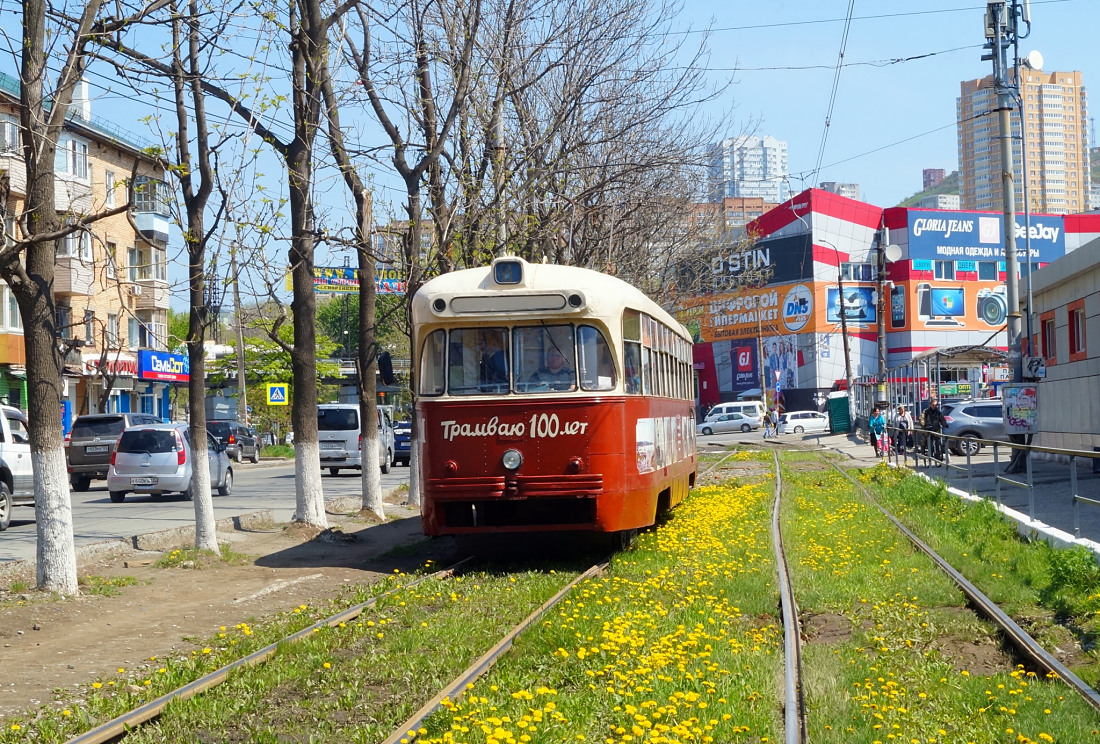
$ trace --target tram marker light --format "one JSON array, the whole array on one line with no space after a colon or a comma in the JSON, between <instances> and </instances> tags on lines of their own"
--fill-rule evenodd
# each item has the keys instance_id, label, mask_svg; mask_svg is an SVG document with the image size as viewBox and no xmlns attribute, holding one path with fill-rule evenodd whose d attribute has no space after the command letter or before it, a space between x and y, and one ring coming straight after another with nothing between
<instances>
[{"instance_id":1,"label":"tram marker light","mask_svg":"<svg viewBox=\"0 0 1100 744\"><path fill-rule=\"evenodd\" d=\"M569 295L567 300L569 305L574 308L581 308L584 304L584 300L583 296L577 293Z\"/></svg>"},{"instance_id":2,"label":"tram marker light","mask_svg":"<svg viewBox=\"0 0 1100 744\"><path fill-rule=\"evenodd\" d=\"M503 259L495 261L493 268L494 280L499 285L521 284L523 280L523 267L521 262L516 259Z\"/></svg>"},{"instance_id":3,"label":"tram marker light","mask_svg":"<svg viewBox=\"0 0 1100 744\"><path fill-rule=\"evenodd\" d=\"M447 304L445 300L441 298L438 298L433 301L432 305L433 309L437 312L443 312L446 308Z\"/></svg>"},{"instance_id":4,"label":"tram marker light","mask_svg":"<svg viewBox=\"0 0 1100 744\"><path fill-rule=\"evenodd\" d=\"M509 470L517 470L522 464L523 459L521 453L515 449L509 449L502 455L502 463L505 468Z\"/></svg>"}]
</instances>

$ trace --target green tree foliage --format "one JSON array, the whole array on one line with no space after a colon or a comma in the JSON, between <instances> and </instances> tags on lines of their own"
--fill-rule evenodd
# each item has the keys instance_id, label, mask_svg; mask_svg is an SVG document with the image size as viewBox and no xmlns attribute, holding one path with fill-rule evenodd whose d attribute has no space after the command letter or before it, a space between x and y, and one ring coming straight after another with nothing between
<instances>
[{"instance_id":1,"label":"green tree foliage","mask_svg":"<svg viewBox=\"0 0 1100 744\"><path fill-rule=\"evenodd\" d=\"M335 342L335 347L342 353L346 329L347 351L349 356L356 355L358 346L358 320L359 296L356 292L344 295L331 297L318 303L317 318L319 329ZM403 296L390 294L378 294L376 302L376 339L380 348L390 350L393 356L408 357L408 338L405 333L406 302Z\"/></svg>"}]
</instances>

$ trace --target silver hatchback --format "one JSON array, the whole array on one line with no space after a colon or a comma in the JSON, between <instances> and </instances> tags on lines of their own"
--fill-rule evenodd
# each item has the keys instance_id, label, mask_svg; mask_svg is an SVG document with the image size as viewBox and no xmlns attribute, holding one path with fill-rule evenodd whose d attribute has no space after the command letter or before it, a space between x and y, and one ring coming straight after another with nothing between
<instances>
[{"instance_id":1,"label":"silver hatchback","mask_svg":"<svg viewBox=\"0 0 1100 744\"><path fill-rule=\"evenodd\" d=\"M193 461L188 425L184 424L136 425L125 430L113 447L107 477L107 483L111 500L116 503L123 502L127 493L155 495L179 492L189 499L193 497L192 487ZM211 483L219 495L226 496L232 492L233 472L223 445L207 431L206 436Z\"/></svg>"},{"instance_id":2,"label":"silver hatchback","mask_svg":"<svg viewBox=\"0 0 1100 744\"><path fill-rule=\"evenodd\" d=\"M983 446L983 441L1010 441L1004 429L1002 404L1000 399L979 399L945 404L943 408L947 424L944 434L966 438L962 441L952 440L949 445L952 452L958 455L976 455Z\"/></svg>"}]
</instances>

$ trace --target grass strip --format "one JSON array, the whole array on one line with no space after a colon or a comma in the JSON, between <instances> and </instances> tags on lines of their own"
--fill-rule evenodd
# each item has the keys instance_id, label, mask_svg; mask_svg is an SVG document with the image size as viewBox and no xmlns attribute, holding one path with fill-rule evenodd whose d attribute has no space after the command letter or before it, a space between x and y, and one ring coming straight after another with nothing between
<instances>
[{"instance_id":1,"label":"grass strip","mask_svg":"<svg viewBox=\"0 0 1100 744\"><path fill-rule=\"evenodd\" d=\"M784 473L795 498L784 503L784 532L808 642L804 654L805 689L812 741L925 744L941 742L1095 742L1100 721L1093 710L1057 680L1041 678L1017 665L997 648L994 629L967 610L961 592L844 479L830 471Z\"/></svg>"}]
</instances>

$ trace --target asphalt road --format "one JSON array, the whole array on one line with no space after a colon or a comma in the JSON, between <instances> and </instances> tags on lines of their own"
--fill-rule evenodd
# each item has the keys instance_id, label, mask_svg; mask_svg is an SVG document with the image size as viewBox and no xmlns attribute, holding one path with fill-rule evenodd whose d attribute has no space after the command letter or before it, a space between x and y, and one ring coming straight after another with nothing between
<instances>
[{"instance_id":1,"label":"asphalt road","mask_svg":"<svg viewBox=\"0 0 1100 744\"><path fill-rule=\"evenodd\" d=\"M88 492L71 492L76 546L194 524L194 504L178 495L158 497L128 495L122 504L111 503L105 481L94 481ZM289 522L293 516L295 504L293 461L234 464L234 489L230 496L213 498L215 519L220 519L270 508L276 521ZM15 507L12 513L11 527L0 535L0 564L19 559L35 559L37 537L34 510L28 507ZM334 478L324 470L322 480L326 499L361 495L361 476L358 470L344 471ZM408 467L396 466L381 478L384 492L408 481Z\"/></svg>"}]
</instances>

